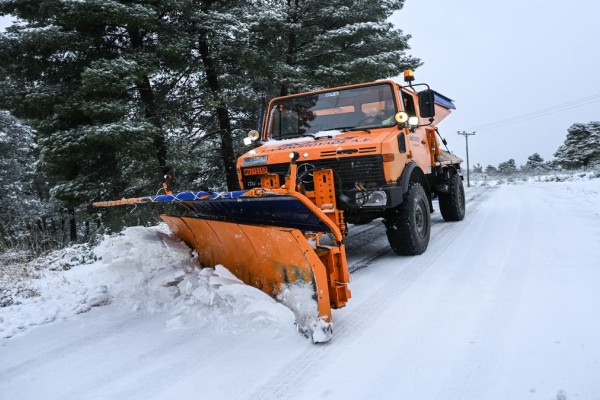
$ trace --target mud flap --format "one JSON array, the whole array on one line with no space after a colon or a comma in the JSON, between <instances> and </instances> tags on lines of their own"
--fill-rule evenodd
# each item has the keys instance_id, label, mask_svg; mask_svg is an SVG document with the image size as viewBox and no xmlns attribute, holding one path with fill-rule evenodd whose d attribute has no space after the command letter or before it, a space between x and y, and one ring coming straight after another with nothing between
<instances>
[{"instance_id":1,"label":"mud flap","mask_svg":"<svg viewBox=\"0 0 600 400\"><path fill-rule=\"evenodd\" d=\"M168 225L173 233L198 252L200 263L204 266L213 267L219 264L224 265L244 283L258 288L276 298L294 312L299 331L316 342L326 342L332 337L331 308L326 267L302 232L298 229L273 226L239 224L231 222L209 220L189 217L162 215L161 217Z\"/></svg>"}]
</instances>

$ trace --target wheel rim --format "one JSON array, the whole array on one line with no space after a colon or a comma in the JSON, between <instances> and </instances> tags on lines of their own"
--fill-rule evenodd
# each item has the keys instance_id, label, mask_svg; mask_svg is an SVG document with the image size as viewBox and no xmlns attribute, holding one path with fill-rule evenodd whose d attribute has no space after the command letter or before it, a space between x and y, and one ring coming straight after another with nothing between
<instances>
[{"instance_id":1,"label":"wheel rim","mask_svg":"<svg viewBox=\"0 0 600 400\"><path fill-rule=\"evenodd\" d=\"M415 205L415 224L416 230L420 237L424 237L426 230L427 226L426 221L426 215L422 201L417 201Z\"/></svg>"}]
</instances>

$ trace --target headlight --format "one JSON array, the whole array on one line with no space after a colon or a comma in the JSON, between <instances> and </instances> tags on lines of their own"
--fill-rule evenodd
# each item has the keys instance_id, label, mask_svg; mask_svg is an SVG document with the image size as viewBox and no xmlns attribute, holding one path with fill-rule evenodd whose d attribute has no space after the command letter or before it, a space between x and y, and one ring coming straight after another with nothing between
<instances>
[{"instance_id":1,"label":"headlight","mask_svg":"<svg viewBox=\"0 0 600 400\"><path fill-rule=\"evenodd\" d=\"M268 156L264 155L266 156L261 156L247 157L242 160L242 167L253 166L262 165L266 165L268 161Z\"/></svg>"},{"instance_id":2,"label":"headlight","mask_svg":"<svg viewBox=\"0 0 600 400\"><path fill-rule=\"evenodd\" d=\"M387 203L387 196L385 191L378 190L370 192L366 191L362 191L356 192L355 198L356 204L360 206L371 207L384 207Z\"/></svg>"},{"instance_id":3,"label":"headlight","mask_svg":"<svg viewBox=\"0 0 600 400\"><path fill-rule=\"evenodd\" d=\"M417 127L419 122L419 121L418 117L414 116L408 119L408 123L410 127Z\"/></svg>"},{"instance_id":4,"label":"headlight","mask_svg":"<svg viewBox=\"0 0 600 400\"><path fill-rule=\"evenodd\" d=\"M248 134L249 135L245 138L243 140L244 145L249 145L256 141L260 138L260 134L259 132L255 130L251 130Z\"/></svg>"}]
</instances>

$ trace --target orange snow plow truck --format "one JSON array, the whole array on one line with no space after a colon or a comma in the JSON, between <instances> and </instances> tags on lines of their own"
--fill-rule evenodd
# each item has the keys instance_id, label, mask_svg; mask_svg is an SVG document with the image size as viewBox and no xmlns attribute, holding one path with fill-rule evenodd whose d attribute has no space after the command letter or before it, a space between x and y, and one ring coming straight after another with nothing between
<instances>
[{"instance_id":1,"label":"orange snow plow truck","mask_svg":"<svg viewBox=\"0 0 600 400\"><path fill-rule=\"evenodd\" d=\"M434 91L425 84L413 84L413 71L405 71L406 86L387 80L327 89L271 99L262 124L262 132L251 131L245 141L246 145L261 143L237 159L237 169L241 190L230 192L169 192L162 195L93 203L97 207L145 203L177 203L181 205L181 214L161 216L172 232L197 251L201 265L211 267L220 264L226 267L243 282L262 290L287 306L294 312L299 330L315 342L328 341L332 336L332 309L342 308L350 298L349 279L344 243L349 224L363 224L382 217L391 248L399 255L417 255L425 251L429 243L433 200L437 196L441 213L446 222L462 220L465 214L465 199L460 169L461 159L441 148L436 125L455 108L452 100Z\"/></svg>"}]
</instances>

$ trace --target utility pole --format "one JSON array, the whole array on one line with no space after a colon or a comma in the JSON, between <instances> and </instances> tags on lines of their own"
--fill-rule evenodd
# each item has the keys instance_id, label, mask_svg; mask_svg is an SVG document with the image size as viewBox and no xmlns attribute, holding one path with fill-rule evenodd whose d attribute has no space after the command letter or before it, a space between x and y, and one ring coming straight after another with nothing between
<instances>
[{"instance_id":1,"label":"utility pole","mask_svg":"<svg viewBox=\"0 0 600 400\"><path fill-rule=\"evenodd\" d=\"M474 132L458 131L457 133L460 135L464 136L466 141L466 151L467 171L467 186L470 187L469 170L470 169L469 164L469 160L468 141L468 136L471 136L476 134L475 130Z\"/></svg>"}]
</instances>

